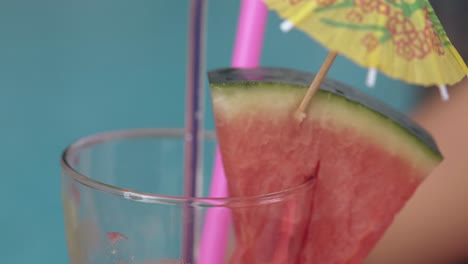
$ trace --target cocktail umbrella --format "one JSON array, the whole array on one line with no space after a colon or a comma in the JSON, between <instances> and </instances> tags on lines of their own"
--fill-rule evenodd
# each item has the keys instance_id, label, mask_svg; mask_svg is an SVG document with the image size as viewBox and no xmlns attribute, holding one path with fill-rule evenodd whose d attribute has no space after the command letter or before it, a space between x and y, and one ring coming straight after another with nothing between
<instances>
[{"instance_id":1,"label":"cocktail umbrella","mask_svg":"<svg viewBox=\"0 0 468 264\"><path fill-rule=\"evenodd\" d=\"M443 100L449 100L447 85L452 85L458 82L467 75L468 69L462 58L450 41L428 0L263 0L269 8L276 11L285 20L281 25L282 31L288 31L295 27L305 32L330 50L329 54L311 85L306 95L295 113L296 118L302 120L305 116L305 110L310 100L322 82L338 54L342 54L361 66L369 69L366 83L370 86L374 85L377 72L380 71L390 77L420 86L438 86Z\"/></svg>"}]
</instances>

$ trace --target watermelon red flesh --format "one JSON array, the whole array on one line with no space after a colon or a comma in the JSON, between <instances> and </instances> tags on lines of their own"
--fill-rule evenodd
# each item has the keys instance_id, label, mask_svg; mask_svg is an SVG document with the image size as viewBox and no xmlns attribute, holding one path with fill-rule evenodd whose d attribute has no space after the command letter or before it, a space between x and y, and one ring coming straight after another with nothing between
<instances>
[{"instance_id":1,"label":"watermelon red flesh","mask_svg":"<svg viewBox=\"0 0 468 264\"><path fill-rule=\"evenodd\" d=\"M319 139L319 144L312 144L314 137L302 138L294 123L287 124L281 133L273 135L265 131L259 133L263 128L268 127L275 131L274 125L261 122L256 122L247 129L241 120L231 122L226 127L221 120L217 119L219 136L236 132L238 138L225 141L220 139L223 152L223 157L228 177L230 195L241 196L272 192L299 185L304 182L315 168L316 162L320 159L321 165L314 198L309 198L311 203L315 201L315 211L310 222L308 238L305 245L297 245L305 249L300 253L305 262L289 262L293 263L359 263L363 260L391 222L394 215L411 195L422 180L410 164L406 163L396 156L387 155L365 139L352 133L339 133L329 129L306 129L314 123L305 124L301 129L312 131ZM279 249L271 241L282 241L282 237L260 241L265 233L273 236L274 230L265 231L259 228L267 224L274 213L253 213L253 217L238 218L238 230L251 230L250 234L256 234L250 239L243 239L251 242L259 247L270 248L272 252L251 247L251 251L241 263L258 263L258 253L271 254ZM298 152L286 150L284 145L286 139ZM282 207L275 211L282 218L289 214ZM298 235L305 230L308 226L296 226ZM265 141L265 132L270 141ZM305 207L314 207L306 202ZM238 161L241 156L246 162ZM301 148L301 143L309 147ZM251 144L264 141L264 144ZM311 213L311 210L299 209ZM234 127L241 127L242 132ZM257 151L253 151L253 147L257 147ZM276 159L280 162L270 162ZM296 169L295 164L301 164ZM296 255L291 253L290 258Z\"/></svg>"},{"instance_id":2,"label":"watermelon red flesh","mask_svg":"<svg viewBox=\"0 0 468 264\"><path fill-rule=\"evenodd\" d=\"M272 83L231 81L230 83L212 83L212 96L218 137L231 196L256 195L278 191L297 186L305 182L314 173L316 164L320 161L319 177L314 184L314 192L308 192L307 197L279 205L273 210L254 213L254 209L234 210L233 214L238 240L238 247L235 252L237 263L361 263L377 242L391 223L395 215L404 205L422 181L441 160L439 153L426 146L421 140L384 116L361 105L325 91L319 92L315 97L308 112L308 117L299 127L291 117L292 112L305 92L306 86ZM293 232L286 232L280 228L285 227ZM281 252L281 257L274 258Z\"/></svg>"},{"instance_id":3,"label":"watermelon red flesh","mask_svg":"<svg viewBox=\"0 0 468 264\"><path fill-rule=\"evenodd\" d=\"M276 202L266 205L251 207L235 208L231 210L235 220L234 224L236 232L236 247L229 263L260 263L298 263L299 256L307 236L307 231L310 221L313 203L313 184L309 184L299 192L280 202Z\"/></svg>"}]
</instances>

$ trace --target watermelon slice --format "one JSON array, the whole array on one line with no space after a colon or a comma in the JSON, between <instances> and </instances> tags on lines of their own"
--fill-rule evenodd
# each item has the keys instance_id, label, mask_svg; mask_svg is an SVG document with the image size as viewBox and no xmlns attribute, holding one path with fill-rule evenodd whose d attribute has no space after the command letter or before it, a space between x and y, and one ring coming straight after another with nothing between
<instances>
[{"instance_id":1,"label":"watermelon slice","mask_svg":"<svg viewBox=\"0 0 468 264\"><path fill-rule=\"evenodd\" d=\"M313 192L307 192L306 200L302 197L263 211L233 209L233 215L238 244L231 263L292 263L349 264L360 263L364 260L392 222L395 215L399 212L421 183L442 160L442 156L430 135L406 117L375 100L339 83L326 80L311 102L306 119L300 125L291 117L314 76L310 74L287 69L268 68L240 69L227 68L210 72L209 77L217 134L227 177L230 196L256 195L279 191L301 185L313 176L320 164Z\"/></svg>"}]
</instances>

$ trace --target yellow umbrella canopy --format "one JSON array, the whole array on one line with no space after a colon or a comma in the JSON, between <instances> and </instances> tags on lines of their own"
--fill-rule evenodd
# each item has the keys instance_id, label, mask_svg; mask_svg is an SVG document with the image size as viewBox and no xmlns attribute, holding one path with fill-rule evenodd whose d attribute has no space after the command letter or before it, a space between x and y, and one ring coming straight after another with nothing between
<instances>
[{"instance_id":1,"label":"yellow umbrella canopy","mask_svg":"<svg viewBox=\"0 0 468 264\"><path fill-rule=\"evenodd\" d=\"M370 87L374 84L377 70L389 76L416 85L429 86L438 85L444 99L448 99L445 85L452 85L458 82L468 74L468 68L448 37L428 0L264 0L265 4L285 19L281 26L282 30L287 31L294 27L301 29L331 51L327 61L331 64L338 53L351 59L360 66L369 68L369 72L367 82ZM325 76L328 69L324 69Z\"/></svg>"}]
</instances>

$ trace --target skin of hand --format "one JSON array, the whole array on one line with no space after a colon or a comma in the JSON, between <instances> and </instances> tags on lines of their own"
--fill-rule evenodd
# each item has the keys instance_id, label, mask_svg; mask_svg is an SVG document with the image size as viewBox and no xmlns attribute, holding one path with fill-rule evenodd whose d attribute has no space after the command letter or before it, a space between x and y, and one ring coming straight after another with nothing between
<instances>
[{"instance_id":1,"label":"skin of hand","mask_svg":"<svg viewBox=\"0 0 468 264\"><path fill-rule=\"evenodd\" d=\"M366 264L420 264L442 264L461 263L461 259L468 260L468 80L465 79L457 85L449 89L451 96L450 102L443 102L436 95L430 98L414 113L413 118L433 135L444 157L443 161L420 187L397 217L392 225L367 259Z\"/></svg>"}]
</instances>

